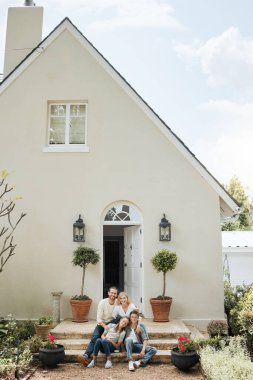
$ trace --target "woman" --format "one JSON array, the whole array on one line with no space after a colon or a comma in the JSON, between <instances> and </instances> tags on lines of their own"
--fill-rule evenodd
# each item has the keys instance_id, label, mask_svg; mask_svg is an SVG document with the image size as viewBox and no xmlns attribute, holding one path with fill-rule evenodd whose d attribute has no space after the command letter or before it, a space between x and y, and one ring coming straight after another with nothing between
<instances>
[{"instance_id":1,"label":"woman","mask_svg":"<svg viewBox=\"0 0 253 380\"><path fill-rule=\"evenodd\" d=\"M135 310L139 310L138 309L134 304L130 302L129 298L126 292L120 292L118 296L118 305L115 306L112 314L113 318L117 318L118 316L123 317L127 316L128 318L130 315L131 311Z\"/></svg>"},{"instance_id":2,"label":"woman","mask_svg":"<svg viewBox=\"0 0 253 380\"><path fill-rule=\"evenodd\" d=\"M112 323L117 323L118 319L125 316L130 317L130 315L132 311L137 311L138 313L138 308L132 303L130 301L127 293L125 292L120 292L118 296L118 305L115 306L112 315L114 319L113 319ZM146 327L142 322L141 324L142 318L143 317L139 316L137 331L140 333L139 325L140 326L144 329L144 331L148 336Z\"/></svg>"},{"instance_id":3,"label":"woman","mask_svg":"<svg viewBox=\"0 0 253 380\"><path fill-rule=\"evenodd\" d=\"M108 324L109 328L108 330L105 330L101 337L97 339L94 348L93 354L93 358L87 368L92 368L96 365L96 361L99 350L106 355L106 359L105 368L108 369L112 367L111 356L115 349L119 349L124 339L125 335L125 330L124 332L125 327L129 324L129 317L122 317L117 325L112 323Z\"/></svg>"}]
</instances>

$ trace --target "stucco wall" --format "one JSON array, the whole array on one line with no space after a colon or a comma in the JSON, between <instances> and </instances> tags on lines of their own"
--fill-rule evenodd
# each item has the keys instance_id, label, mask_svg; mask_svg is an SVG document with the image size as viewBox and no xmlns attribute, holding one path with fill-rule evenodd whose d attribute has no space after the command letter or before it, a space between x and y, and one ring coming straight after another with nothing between
<instances>
[{"instance_id":1,"label":"stucco wall","mask_svg":"<svg viewBox=\"0 0 253 380\"><path fill-rule=\"evenodd\" d=\"M10 313L18 318L29 317L33 318L51 311L51 291L63 290L61 314L62 318L70 316L69 297L79 292L81 271L71 266L72 252L76 246L72 239L72 225L80 212L85 218L87 242L102 252L102 213L109 204L118 200L125 200L137 205L143 217L143 288L145 316L152 317L148 299L161 293L162 275L154 272L149 259L160 248L169 248L176 251L179 257L176 269L168 275L167 293L174 298L170 316L198 322L223 317L223 299L221 245L219 221L219 198L206 182L131 99L66 30L8 88L0 97L0 124L1 128L0 155L1 167L14 172L10 178L16 185L16 192L24 197L17 206L28 214L17 231L16 238L18 243L17 254L7 265L0 277L1 285L0 309L3 316ZM89 153L43 153L47 135L47 104L48 100L88 100L88 137ZM102 261L96 266L88 267L84 291L94 300L90 316L95 317L97 304L102 294ZM167 243L158 242L158 225L164 211L172 224L172 241Z\"/></svg>"}]
</instances>

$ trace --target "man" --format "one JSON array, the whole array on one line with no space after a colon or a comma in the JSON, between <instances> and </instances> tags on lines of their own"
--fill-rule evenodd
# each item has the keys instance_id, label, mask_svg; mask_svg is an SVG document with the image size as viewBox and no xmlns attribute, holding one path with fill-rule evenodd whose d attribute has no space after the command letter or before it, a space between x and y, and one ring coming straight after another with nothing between
<instances>
[{"instance_id":1,"label":"man","mask_svg":"<svg viewBox=\"0 0 253 380\"><path fill-rule=\"evenodd\" d=\"M157 352L156 348L147 345L148 343L148 337L147 333L143 327L142 324L138 325L139 314L137 310L133 310L130 314L130 323L126 329L126 337L124 342L127 353L127 357L129 364L129 371L133 371L141 366L145 366L148 362ZM134 361L133 362L132 353L139 353L140 360Z\"/></svg>"},{"instance_id":2,"label":"man","mask_svg":"<svg viewBox=\"0 0 253 380\"><path fill-rule=\"evenodd\" d=\"M108 297L100 301L98 305L97 314L97 324L93 332L91 340L86 350L83 355L79 355L77 358L78 361L86 366L88 365L88 358L92 355L96 341L103 334L104 330L108 330L109 328L107 324L113 319L112 315L118 293L118 289L115 287L110 287L108 293Z\"/></svg>"}]
</instances>

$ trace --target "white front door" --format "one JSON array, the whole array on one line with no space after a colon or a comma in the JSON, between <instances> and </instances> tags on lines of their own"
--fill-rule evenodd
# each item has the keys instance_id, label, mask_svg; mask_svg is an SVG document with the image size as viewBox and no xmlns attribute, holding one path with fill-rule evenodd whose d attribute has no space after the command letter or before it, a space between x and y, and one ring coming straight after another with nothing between
<instances>
[{"instance_id":1,"label":"white front door","mask_svg":"<svg viewBox=\"0 0 253 380\"><path fill-rule=\"evenodd\" d=\"M131 226L124 228L124 289L128 294L131 300L139 309L139 311L142 311L142 302L141 279L142 264L141 259L141 230L140 226Z\"/></svg>"}]
</instances>

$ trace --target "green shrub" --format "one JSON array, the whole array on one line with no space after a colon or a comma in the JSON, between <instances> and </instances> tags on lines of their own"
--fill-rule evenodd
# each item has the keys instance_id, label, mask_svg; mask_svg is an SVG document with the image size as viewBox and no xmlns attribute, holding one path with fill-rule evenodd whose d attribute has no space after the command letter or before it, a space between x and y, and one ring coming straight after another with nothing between
<instances>
[{"instance_id":1,"label":"green shrub","mask_svg":"<svg viewBox=\"0 0 253 380\"><path fill-rule=\"evenodd\" d=\"M253 285L247 285L237 286L233 288L228 282L224 282L224 301L225 311L227 315L228 321L229 331L229 335L237 335L243 333L241 324L240 319L240 313L244 308L245 301L248 305L251 302L247 302L247 295L248 293L252 294L253 290ZM253 307L252 304L251 308Z\"/></svg>"},{"instance_id":2,"label":"green shrub","mask_svg":"<svg viewBox=\"0 0 253 380\"><path fill-rule=\"evenodd\" d=\"M34 333L34 323L30 321L17 321L10 316L10 319L6 320L1 320L1 324L0 329L1 332L0 337L0 376L7 378L15 371L21 369L23 370L27 368L32 359L32 355L28 347L23 344L24 340L31 337Z\"/></svg>"},{"instance_id":3,"label":"green shrub","mask_svg":"<svg viewBox=\"0 0 253 380\"><path fill-rule=\"evenodd\" d=\"M8 359L0 357L0 377L3 378L8 378L7 376L12 373L14 373L16 368L16 364L10 359Z\"/></svg>"},{"instance_id":4,"label":"green shrub","mask_svg":"<svg viewBox=\"0 0 253 380\"><path fill-rule=\"evenodd\" d=\"M42 346L42 340L39 336L35 335L33 337L28 340L25 341L24 344L25 347L28 347L31 352L34 353L38 352L40 347Z\"/></svg>"},{"instance_id":5,"label":"green shrub","mask_svg":"<svg viewBox=\"0 0 253 380\"><path fill-rule=\"evenodd\" d=\"M253 364L250 360L250 358L245 345L245 340L241 337L231 337L228 345L222 347L222 349L217 350L211 346L207 346L200 350L200 360L202 368L207 380L253 380Z\"/></svg>"},{"instance_id":6,"label":"green shrub","mask_svg":"<svg viewBox=\"0 0 253 380\"><path fill-rule=\"evenodd\" d=\"M204 338L194 339L194 349L198 351L203 348L209 346L210 346L218 350L219 349L221 349L229 344L230 337L214 336L214 337L207 339Z\"/></svg>"},{"instance_id":7,"label":"green shrub","mask_svg":"<svg viewBox=\"0 0 253 380\"><path fill-rule=\"evenodd\" d=\"M228 333L228 326L227 321L223 320L213 320L209 322L207 326L207 331L210 337L213 337L218 335L222 336L226 336Z\"/></svg>"}]
</instances>

